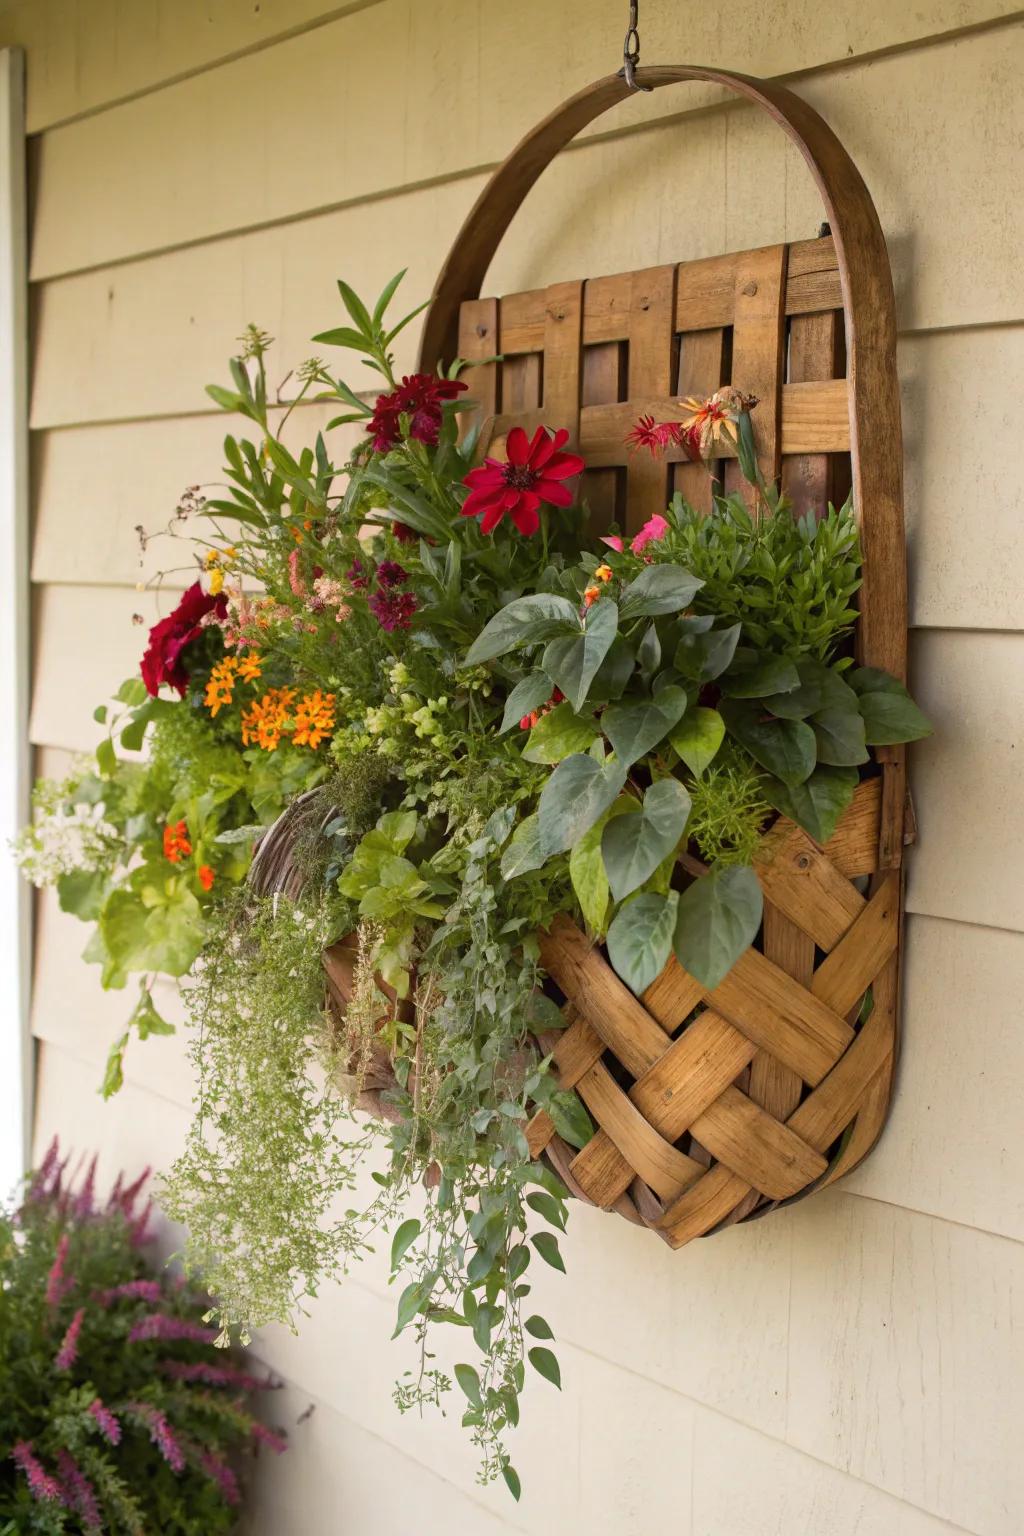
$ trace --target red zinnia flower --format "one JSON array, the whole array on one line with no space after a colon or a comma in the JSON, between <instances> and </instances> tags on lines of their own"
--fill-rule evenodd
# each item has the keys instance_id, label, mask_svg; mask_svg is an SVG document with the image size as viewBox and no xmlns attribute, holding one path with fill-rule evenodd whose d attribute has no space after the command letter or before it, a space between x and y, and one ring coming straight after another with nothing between
<instances>
[{"instance_id":1,"label":"red zinnia flower","mask_svg":"<svg viewBox=\"0 0 1024 1536\"><path fill-rule=\"evenodd\" d=\"M473 518L482 512L481 528L484 533L491 533L507 513L522 535L531 536L539 527L538 507L542 501L557 506L571 506L573 495L562 482L582 472L586 464L578 454L560 452L570 435L564 428L553 434L541 425L529 440L521 427L513 427L507 436L507 463L487 457L484 465L469 472L464 481L471 491L461 509L462 515Z\"/></svg>"},{"instance_id":2,"label":"red zinnia flower","mask_svg":"<svg viewBox=\"0 0 1024 1536\"><path fill-rule=\"evenodd\" d=\"M187 690L189 678L182 659L182 654L188 645L200 635L203 619L212 612L219 620L227 615L227 597L222 593L216 596L204 591L197 580L184 594L178 606L172 613L152 627L149 634L149 644L141 663L141 674L150 695L156 697L162 684L171 684L183 697Z\"/></svg>"},{"instance_id":3,"label":"red zinnia flower","mask_svg":"<svg viewBox=\"0 0 1024 1536\"><path fill-rule=\"evenodd\" d=\"M447 380L431 374L416 374L403 377L400 385L392 392L378 397L373 415L366 428L373 436L373 448L380 453L387 452L401 440L400 417L405 414L409 421L409 436L430 446L437 444L442 417L442 403L453 398L468 388L463 381Z\"/></svg>"},{"instance_id":4,"label":"red zinnia flower","mask_svg":"<svg viewBox=\"0 0 1024 1536\"><path fill-rule=\"evenodd\" d=\"M163 848L164 856L171 862L177 864L183 856L187 858L192 852L192 846L187 835L187 823L182 820L174 824L165 826L163 834Z\"/></svg>"}]
</instances>

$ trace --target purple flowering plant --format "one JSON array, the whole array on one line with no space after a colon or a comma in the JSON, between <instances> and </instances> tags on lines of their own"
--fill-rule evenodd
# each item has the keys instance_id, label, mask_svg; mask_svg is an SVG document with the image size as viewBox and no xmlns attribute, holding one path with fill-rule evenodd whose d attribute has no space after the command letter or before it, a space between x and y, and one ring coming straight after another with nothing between
<instances>
[{"instance_id":1,"label":"purple flowering plant","mask_svg":"<svg viewBox=\"0 0 1024 1536\"><path fill-rule=\"evenodd\" d=\"M19 1208L0 1212L0 1534L29 1533L178 1533L182 1536L213 1536L235 1530L242 1496L239 1474L244 1458L259 1444L283 1450L283 1440L253 1416L249 1399L273 1384L241 1369L214 1348L215 1332L202 1322L203 1300L166 1270L156 1279L145 1262L150 1204L144 1199L148 1172L128 1185L120 1178L105 1202L97 1201L94 1160L76 1189L55 1140L27 1186Z\"/></svg>"}]
</instances>

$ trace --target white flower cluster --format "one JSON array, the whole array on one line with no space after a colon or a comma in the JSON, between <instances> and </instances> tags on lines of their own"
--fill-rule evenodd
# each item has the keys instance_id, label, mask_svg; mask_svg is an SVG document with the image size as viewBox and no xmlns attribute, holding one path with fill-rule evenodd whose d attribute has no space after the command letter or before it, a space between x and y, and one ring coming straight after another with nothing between
<instances>
[{"instance_id":1,"label":"white flower cluster","mask_svg":"<svg viewBox=\"0 0 1024 1536\"><path fill-rule=\"evenodd\" d=\"M16 859L25 877L37 887L55 884L61 877L75 870L94 871L108 864L120 843L118 831L104 816L104 805L79 804L70 809L65 805L49 805L13 844Z\"/></svg>"}]
</instances>

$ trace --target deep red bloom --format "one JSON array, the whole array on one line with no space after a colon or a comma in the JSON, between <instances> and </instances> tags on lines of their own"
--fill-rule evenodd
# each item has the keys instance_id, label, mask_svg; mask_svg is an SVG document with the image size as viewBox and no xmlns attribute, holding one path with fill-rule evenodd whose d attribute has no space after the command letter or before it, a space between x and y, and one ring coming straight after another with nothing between
<instances>
[{"instance_id":1,"label":"deep red bloom","mask_svg":"<svg viewBox=\"0 0 1024 1536\"><path fill-rule=\"evenodd\" d=\"M685 427L679 421L657 422L651 414L642 414L636 424L626 436L625 443L633 450L647 448L655 458L672 444L683 449L691 460L697 462L702 458L700 427Z\"/></svg>"},{"instance_id":2,"label":"deep red bloom","mask_svg":"<svg viewBox=\"0 0 1024 1536\"><path fill-rule=\"evenodd\" d=\"M407 584L409 579L408 574L402 566L395 561L385 560L379 563L376 570L376 576L379 586L386 589Z\"/></svg>"},{"instance_id":3,"label":"deep red bloom","mask_svg":"<svg viewBox=\"0 0 1024 1536\"><path fill-rule=\"evenodd\" d=\"M216 596L204 591L198 581L184 592L178 606L172 613L152 627L149 634L149 644L141 663L141 674L150 695L156 697L162 684L170 684L183 696L187 690L189 677L183 663L182 654L188 645L200 635L204 617L212 613L219 619L227 615L227 597L222 593Z\"/></svg>"},{"instance_id":4,"label":"deep red bloom","mask_svg":"<svg viewBox=\"0 0 1024 1536\"><path fill-rule=\"evenodd\" d=\"M391 531L398 542L403 543L412 543L416 541L418 537L414 530L404 523L396 520L391 526Z\"/></svg>"},{"instance_id":5,"label":"deep red bloom","mask_svg":"<svg viewBox=\"0 0 1024 1536\"><path fill-rule=\"evenodd\" d=\"M382 628L389 632L399 629L410 629L411 619L417 608L417 600L412 592L392 590L376 592L369 600L368 606Z\"/></svg>"},{"instance_id":6,"label":"deep red bloom","mask_svg":"<svg viewBox=\"0 0 1024 1536\"><path fill-rule=\"evenodd\" d=\"M507 463L487 457L484 465L469 472L464 481L471 491L461 509L463 516L474 517L482 513L481 529L485 533L491 533L507 513L523 535L530 536L539 528L538 509L542 501L557 506L570 506L574 496L562 482L582 472L586 464L578 454L560 452L570 435L564 428L553 434L541 425L529 440L521 427L513 427L508 435L506 449Z\"/></svg>"},{"instance_id":7,"label":"deep red bloom","mask_svg":"<svg viewBox=\"0 0 1024 1536\"><path fill-rule=\"evenodd\" d=\"M442 418L442 404L468 389L463 381L448 380L429 374L416 374L403 377L400 385L392 392L378 397L373 415L366 429L372 434L374 451L385 453L401 440L401 415L409 417L409 436L430 446L437 444Z\"/></svg>"}]
</instances>

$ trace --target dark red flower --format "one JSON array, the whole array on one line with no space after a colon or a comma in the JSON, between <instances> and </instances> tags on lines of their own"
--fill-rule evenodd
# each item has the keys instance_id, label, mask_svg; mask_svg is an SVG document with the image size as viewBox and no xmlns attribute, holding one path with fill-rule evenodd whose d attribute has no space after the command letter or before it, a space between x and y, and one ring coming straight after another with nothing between
<instances>
[{"instance_id":1,"label":"dark red flower","mask_svg":"<svg viewBox=\"0 0 1024 1536\"><path fill-rule=\"evenodd\" d=\"M395 538L401 543L410 543L415 542L418 536L409 526L402 522L396 521L391 526L391 530Z\"/></svg>"},{"instance_id":2,"label":"dark red flower","mask_svg":"<svg viewBox=\"0 0 1024 1536\"><path fill-rule=\"evenodd\" d=\"M379 586L386 589L407 584L409 579L408 574L396 561L384 560L377 565L376 575Z\"/></svg>"},{"instance_id":3,"label":"dark red flower","mask_svg":"<svg viewBox=\"0 0 1024 1536\"><path fill-rule=\"evenodd\" d=\"M472 518L482 513L481 529L485 533L491 533L507 513L520 532L527 536L535 534L539 526L538 509L542 501L557 506L570 506L574 496L562 482L582 472L586 465L579 455L560 451L569 438L568 430L562 429L553 434L541 425L529 441L521 427L513 427L507 436L507 463L487 457L484 465L471 471L463 481L471 490L461 509L462 515Z\"/></svg>"},{"instance_id":4,"label":"dark red flower","mask_svg":"<svg viewBox=\"0 0 1024 1536\"><path fill-rule=\"evenodd\" d=\"M468 389L463 381L447 380L431 374L416 374L403 377L400 385L392 392L378 397L373 415L366 429L372 434L374 450L381 453L389 451L401 440L401 416L406 415L409 421L409 436L430 446L437 444L442 417L442 404Z\"/></svg>"},{"instance_id":5,"label":"dark red flower","mask_svg":"<svg viewBox=\"0 0 1024 1536\"><path fill-rule=\"evenodd\" d=\"M384 630L391 632L397 629L410 629L411 619L418 606L414 593L392 590L376 592L369 600L368 607Z\"/></svg>"},{"instance_id":6,"label":"dark red flower","mask_svg":"<svg viewBox=\"0 0 1024 1536\"><path fill-rule=\"evenodd\" d=\"M359 590L364 589L368 586L368 582L364 566L357 558L345 573L345 578L353 589Z\"/></svg>"},{"instance_id":7,"label":"dark red flower","mask_svg":"<svg viewBox=\"0 0 1024 1536\"><path fill-rule=\"evenodd\" d=\"M633 450L647 448L655 458L673 444L684 449L690 459L698 462L701 458L700 428L684 427L681 422L657 422L651 414L642 414L636 424L626 436L625 443Z\"/></svg>"},{"instance_id":8,"label":"dark red flower","mask_svg":"<svg viewBox=\"0 0 1024 1536\"><path fill-rule=\"evenodd\" d=\"M189 677L184 665L182 653L201 633L202 621L210 613L221 619L227 615L227 598L223 593L215 596L204 591L198 581L184 592L177 609L150 629L148 647L141 661L141 674L150 695L156 696L162 683L173 686L183 697L187 690Z\"/></svg>"}]
</instances>

